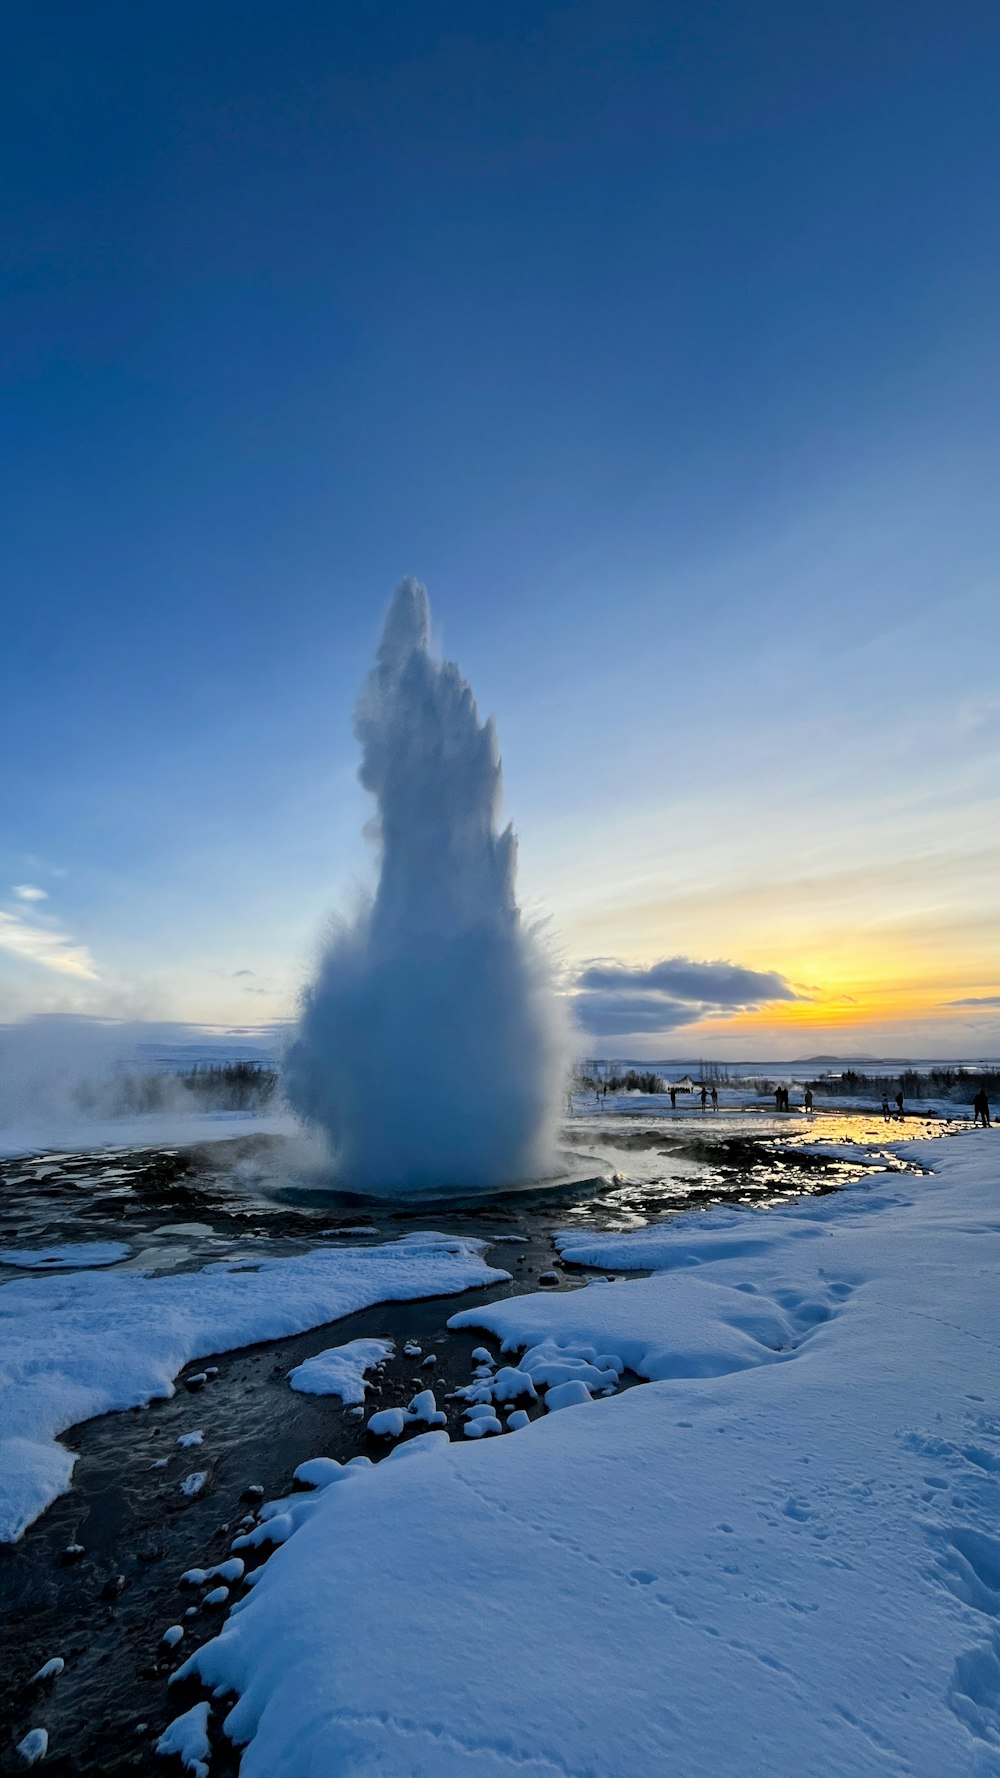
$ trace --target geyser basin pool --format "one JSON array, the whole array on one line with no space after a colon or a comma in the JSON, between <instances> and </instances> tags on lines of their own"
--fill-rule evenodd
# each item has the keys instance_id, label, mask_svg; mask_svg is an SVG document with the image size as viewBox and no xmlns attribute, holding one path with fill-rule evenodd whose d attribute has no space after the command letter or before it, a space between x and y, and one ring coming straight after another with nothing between
<instances>
[{"instance_id":1,"label":"geyser basin pool","mask_svg":"<svg viewBox=\"0 0 1000 1778\"><path fill-rule=\"evenodd\" d=\"M547 957L536 933L522 921L515 894L516 843L512 828L498 829L502 769L493 722L481 723L471 689L454 664L435 660L430 653L427 591L409 578L394 591L376 660L355 710L355 730L362 747L361 781L377 801L381 872L372 902L336 934L307 993L286 1069L286 1092L297 1113L324 1133L335 1159L338 1185L375 1195L493 1188L512 1179L535 1179L549 1173L565 1065L564 1027Z\"/></svg>"}]
</instances>

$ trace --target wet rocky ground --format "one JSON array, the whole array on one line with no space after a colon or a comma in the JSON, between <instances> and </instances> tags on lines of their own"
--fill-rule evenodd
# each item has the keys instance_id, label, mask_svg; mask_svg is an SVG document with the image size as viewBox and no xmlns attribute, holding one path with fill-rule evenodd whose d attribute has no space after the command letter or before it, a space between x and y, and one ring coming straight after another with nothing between
<instances>
[{"instance_id":1,"label":"wet rocky ground","mask_svg":"<svg viewBox=\"0 0 1000 1778\"><path fill-rule=\"evenodd\" d=\"M386 1336L397 1351L372 1383L368 1407L404 1406L418 1388L433 1387L452 1437L461 1437L463 1403L445 1398L471 1378L477 1335L447 1331L453 1310L529 1289L577 1289L589 1274L560 1264L552 1243L553 1230L590 1221L603 1227L634 1228L685 1209L722 1202L762 1206L794 1193L831 1191L875 1165L900 1165L884 1146L883 1126L839 1117L821 1132L829 1143L861 1142L866 1160L819 1154L805 1132L757 1134L721 1120L713 1129L617 1119L576 1121L565 1130L567 1176L547 1187L471 1199L408 1203L351 1200L301 1186L281 1187L281 1139L251 1138L202 1149L38 1156L0 1163L0 1247L114 1238L131 1244L130 1268L177 1271L249 1251L293 1252L365 1227L380 1239L423 1227L474 1235L486 1242L488 1262L511 1272L511 1282L427 1302L381 1305L297 1337L206 1357L184 1369L172 1399L86 1422L63 1436L78 1457L72 1490L54 1503L17 1545L0 1548L0 1690L0 1773L24 1770L13 1748L30 1726L45 1723L50 1753L38 1769L57 1776L167 1771L152 1749L158 1733L186 1702L167 1687L168 1676L193 1647L217 1632L224 1613L201 1603L204 1591L181 1586L183 1571L224 1561L240 1522L259 1500L288 1492L294 1467L309 1456L380 1458L387 1451L337 1399L296 1394L287 1383L288 1370L326 1347L359 1337ZM56 1681L31 1687L30 1676L53 1655L67 1663ZM203 1491L186 1499L180 1484L192 1469L208 1471ZM213 1763L213 1775L235 1770L235 1755L223 1745ZM185 1630L179 1647L164 1648L162 1632L177 1623ZM177 1437L198 1429L204 1444L182 1450ZM184 1378L209 1371L207 1383L189 1390Z\"/></svg>"}]
</instances>

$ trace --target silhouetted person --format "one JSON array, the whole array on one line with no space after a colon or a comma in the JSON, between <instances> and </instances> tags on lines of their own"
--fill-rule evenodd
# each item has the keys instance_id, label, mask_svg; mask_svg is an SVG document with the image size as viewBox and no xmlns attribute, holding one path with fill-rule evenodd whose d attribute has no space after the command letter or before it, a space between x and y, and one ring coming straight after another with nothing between
<instances>
[{"instance_id":1,"label":"silhouetted person","mask_svg":"<svg viewBox=\"0 0 1000 1778\"><path fill-rule=\"evenodd\" d=\"M669 1089L669 1094L672 1110L676 1110L676 1095L677 1091L676 1087L672 1086Z\"/></svg>"},{"instance_id":2,"label":"silhouetted person","mask_svg":"<svg viewBox=\"0 0 1000 1778\"><path fill-rule=\"evenodd\" d=\"M882 1110L884 1119L889 1122L890 1116L890 1109L887 1091L883 1091L882 1098Z\"/></svg>"},{"instance_id":3,"label":"silhouetted person","mask_svg":"<svg viewBox=\"0 0 1000 1778\"><path fill-rule=\"evenodd\" d=\"M719 1101L718 1092L716 1087L713 1083L711 1090L711 1098L713 1111L717 1112L718 1110Z\"/></svg>"},{"instance_id":4,"label":"silhouetted person","mask_svg":"<svg viewBox=\"0 0 1000 1778\"><path fill-rule=\"evenodd\" d=\"M804 1106L807 1113L811 1113L813 1108L813 1094L811 1089L807 1088L804 1095Z\"/></svg>"},{"instance_id":5,"label":"silhouetted person","mask_svg":"<svg viewBox=\"0 0 1000 1778\"><path fill-rule=\"evenodd\" d=\"M700 1095L701 1108L703 1112L706 1110L708 1096L706 1087L702 1084Z\"/></svg>"},{"instance_id":6,"label":"silhouetted person","mask_svg":"<svg viewBox=\"0 0 1000 1778\"><path fill-rule=\"evenodd\" d=\"M901 1119L905 1116L904 1107L904 1097L901 1089L895 1096L895 1102L897 1109L897 1116Z\"/></svg>"},{"instance_id":7,"label":"silhouetted person","mask_svg":"<svg viewBox=\"0 0 1000 1778\"><path fill-rule=\"evenodd\" d=\"M981 1087L973 1099L974 1126L978 1124L981 1117L983 1128L990 1127L991 1122L987 1095L985 1087Z\"/></svg>"},{"instance_id":8,"label":"silhouetted person","mask_svg":"<svg viewBox=\"0 0 1000 1778\"><path fill-rule=\"evenodd\" d=\"M780 1112L783 1108L783 1091L781 1087L777 1087L775 1092L776 1111Z\"/></svg>"}]
</instances>

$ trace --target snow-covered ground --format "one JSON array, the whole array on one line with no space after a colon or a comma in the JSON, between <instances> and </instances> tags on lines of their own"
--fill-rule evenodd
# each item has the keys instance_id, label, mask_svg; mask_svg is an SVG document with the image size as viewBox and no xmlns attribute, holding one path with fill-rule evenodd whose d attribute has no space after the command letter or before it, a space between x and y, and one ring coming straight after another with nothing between
<instances>
[{"instance_id":1,"label":"snow-covered ground","mask_svg":"<svg viewBox=\"0 0 1000 1778\"><path fill-rule=\"evenodd\" d=\"M75 1457L57 1439L72 1424L111 1410L123 1410L172 1393L175 1376L192 1358L298 1333L383 1301L405 1301L454 1292L509 1277L484 1264L479 1241L427 1232L374 1248L320 1247L293 1257L228 1262L168 1277L150 1277L142 1273L78 1271L19 1279L0 1289L0 1542L15 1540L50 1501L69 1486Z\"/></svg>"},{"instance_id":2,"label":"snow-covered ground","mask_svg":"<svg viewBox=\"0 0 1000 1778\"><path fill-rule=\"evenodd\" d=\"M239 1699L225 1721L244 1752L242 1778L327 1778L327 1773L438 1778L757 1778L998 1778L1000 1754L1000 1150L985 1132L921 1144L913 1156L934 1174L874 1174L842 1193L761 1210L709 1210L630 1235L576 1231L560 1241L565 1257L654 1274L567 1293L509 1298L452 1319L487 1330L511 1353L536 1348L535 1382L562 1360L576 1384L566 1409L499 1437L455 1441L428 1431L378 1465L318 1466L316 1493L270 1509L285 1538L220 1632L181 1671ZM624 1363L652 1382L593 1400L585 1377L606 1377Z\"/></svg>"}]
</instances>

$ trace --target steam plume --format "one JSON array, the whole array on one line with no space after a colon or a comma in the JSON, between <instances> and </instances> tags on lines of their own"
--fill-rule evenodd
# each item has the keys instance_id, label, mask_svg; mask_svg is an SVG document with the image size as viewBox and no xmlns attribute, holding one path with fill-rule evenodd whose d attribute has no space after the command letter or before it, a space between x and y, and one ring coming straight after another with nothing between
<instances>
[{"instance_id":1,"label":"steam plume","mask_svg":"<svg viewBox=\"0 0 1000 1778\"><path fill-rule=\"evenodd\" d=\"M428 651L429 615L426 589L408 578L395 589L377 655L355 711L355 731L362 748L361 782L377 801L381 865L375 897L354 923L335 936L304 999L300 1025L286 1061L286 1089L295 1110L327 1134L342 1182L377 1193L490 1186L538 1177L548 1167L563 1070L563 1031L547 959L535 934L521 920L515 893L516 841L511 827L497 832L502 773L494 725L480 722L471 689L454 664L435 660Z\"/></svg>"}]
</instances>

